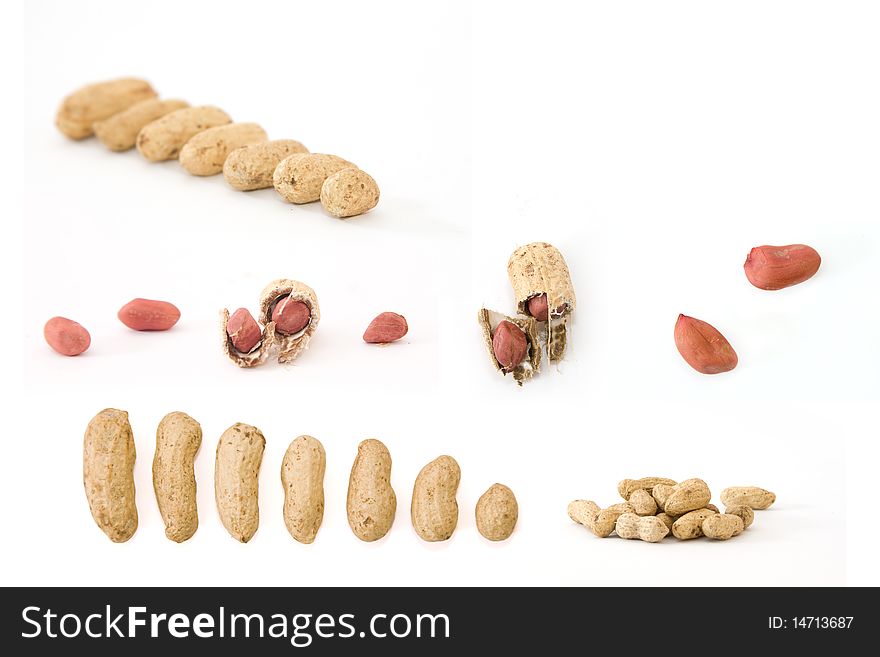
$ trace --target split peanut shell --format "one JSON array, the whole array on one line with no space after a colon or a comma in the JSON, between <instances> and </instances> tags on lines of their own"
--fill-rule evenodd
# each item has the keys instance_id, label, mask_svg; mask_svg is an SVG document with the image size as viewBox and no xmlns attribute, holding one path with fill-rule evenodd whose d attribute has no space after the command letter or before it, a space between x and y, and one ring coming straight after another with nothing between
<instances>
[{"instance_id":1,"label":"split peanut shell","mask_svg":"<svg viewBox=\"0 0 880 657\"><path fill-rule=\"evenodd\" d=\"M533 317L510 317L498 312L483 308L478 312L478 319L489 357L495 369L504 375L511 373L515 381L520 385L540 370L541 352L537 331L537 323ZM493 348L493 335L499 324L504 321L511 322L521 329L526 335L528 346L525 360L508 372L497 359Z\"/></svg>"},{"instance_id":2,"label":"split peanut shell","mask_svg":"<svg viewBox=\"0 0 880 657\"><path fill-rule=\"evenodd\" d=\"M510 257L508 264L508 275L515 294L518 312L528 316L528 300L540 295L546 295L549 312L547 334L547 348L549 361L557 361L562 359L566 345L566 330L567 318L576 307L576 298L567 265L560 251L546 242L535 242L516 249Z\"/></svg>"},{"instance_id":3,"label":"split peanut shell","mask_svg":"<svg viewBox=\"0 0 880 657\"><path fill-rule=\"evenodd\" d=\"M240 368L250 368L263 364L272 352L276 339L274 322L269 322L264 326L260 342L249 353L244 353L237 350L227 332L227 327L230 316L228 309L222 309L220 326L223 351L228 358Z\"/></svg>"},{"instance_id":4,"label":"split peanut shell","mask_svg":"<svg viewBox=\"0 0 880 657\"><path fill-rule=\"evenodd\" d=\"M293 300L304 303L310 310L310 317L308 323L303 329L292 335L286 335L279 332L273 327L274 342L279 348L278 363L289 363L298 357L301 352L307 348L311 338L317 328L320 318L320 311L316 294L313 289L303 283L288 279L279 279L267 285L261 293L259 322L267 326L272 323L272 313L277 303L288 296Z\"/></svg>"}]
</instances>

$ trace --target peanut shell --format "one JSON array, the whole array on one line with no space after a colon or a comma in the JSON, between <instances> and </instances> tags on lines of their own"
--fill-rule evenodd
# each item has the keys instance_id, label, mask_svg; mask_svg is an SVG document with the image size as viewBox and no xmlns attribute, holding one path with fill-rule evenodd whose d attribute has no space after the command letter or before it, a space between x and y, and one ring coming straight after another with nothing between
<instances>
[{"instance_id":1,"label":"peanut shell","mask_svg":"<svg viewBox=\"0 0 880 657\"><path fill-rule=\"evenodd\" d=\"M275 334L274 323L270 322L264 326L261 340L251 352L243 353L237 350L227 332L227 327L230 315L228 309L222 309L220 316L220 327L223 352L233 363L242 368L250 368L263 364L268 358L275 346Z\"/></svg>"},{"instance_id":2,"label":"peanut shell","mask_svg":"<svg viewBox=\"0 0 880 657\"><path fill-rule=\"evenodd\" d=\"M151 98L141 101L118 113L104 120L95 122L93 128L96 136L109 150L119 152L128 150L135 147L138 133L144 126L173 111L189 107L187 102L180 100L161 100L157 98Z\"/></svg>"},{"instance_id":3,"label":"peanut shell","mask_svg":"<svg viewBox=\"0 0 880 657\"><path fill-rule=\"evenodd\" d=\"M147 81L134 78L123 78L92 84L82 87L65 98L58 110L56 117L56 126L67 137L77 140L92 136L94 123L108 118L143 100L155 97L157 94Z\"/></svg>"},{"instance_id":4,"label":"peanut shell","mask_svg":"<svg viewBox=\"0 0 880 657\"><path fill-rule=\"evenodd\" d=\"M273 187L273 174L279 163L289 155L309 152L307 148L299 142L294 140L284 139L253 144L233 150L228 156L223 165L223 173L226 181L230 186L239 191L248 191Z\"/></svg>"},{"instance_id":5,"label":"peanut shell","mask_svg":"<svg viewBox=\"0 0 880 657\"><path fill-rule=\"evenodd\" d=\"M212 106L200 106L180 109L167 114L144 126L138 134L136 144L138 151L149 161L157 162L176 158L186 143L197 134L210 128L231 123L230 117L220 109Z\"/></svg>"},{"instance_id":6,"label":"peanut shell","mask_svg":"<svg viewBox=\"0 0 880 657\"><path fill-rule=\"evenodd\" d=\"M512 535L518 520L518 504L514 494L510 488L497 482L491 486L478 500L475 510L476 525L479 532L482 536L491 541L504 541Z\"/></svg>"},{"instance_id":7,"label":"peanut shell","mask_svg":"<svg viewBox=\"0 0 880 657\"><path fill-rule=\"evenodd\" d=\"M451 537L457 525L459 511L456 496L461 476L460 467L453 457L443 455L423 467L415 480L411 506L411 516L412 524L419 537L428 542L445 541Z\"/></svg>"},{"instance_id":8,"label":"peanut shell","mask_svg":"<svg viewBox=\"0 0 880 657\"><path fill-rule=\"evenodd\" d=\"M233 538L246 544L255 534L259 525L259 475L265 444L265 436L255 427L241 423L236 423L222 434L217 446L215 468L215 498L221 522Z\"/></svg>"},{"instance_id":9,"label":"peanut shell","mask_svg":"<svg viewBox=\"0 0 880 657\"><path fill-rule=\"evenodd\" d=\"M379 203L380 192L376 181L368 174L355 167L351 167L340 170L326 178L322 186L320 194L320 200L326 212L340 218L347 218L363 214L374 208Z\"/></svg>"},{"instance_id":10,"label":"peanut shell","mask_svg":"<svg viewBox=\"0 0 880 657\"><path fill-rule=\"evenodd\" d=\"M283 363L289 363L295 359L307 348L320 320L320 309L315 291L304 283L288 279L279 279L270 283L262 290L260 301L260 314L257 321L267 326L271 323L272 313L276 304L284 297L289 296L294 300L302 302L310 308L311 315L308 323L304 329L293 335L283 335L273 328L273 338L279 349L278 362Z\"/></svg>"},{"instance_id":11,"label":"peanut shell","mask_svg":"<svg viewBox=\"0 0 880 657\"><path fill-rule=\"evenodd\" d=\"M322 186L326 179L341 169L352 168L358 168L354 164L334 155L314 153L290 155L279 163L273 174L273 185L280 196L289 203L302 204L320 200Z\"/></svg>"},{"instance_id":12,"label":"peanut shell","mask_svg":"<svg viewBox=\"0 0 880 657\"><path fill-rule=\"evenodd\" d=\"M198 516L196 494L197 489L194 468L194 461L202 441L202 431L199 423L185 413L173 412L164 417L157 428L155 452L152 469L154 490L162 519L165 525L166 538L179 543L192 538L198 527Z\"/></svg>"},{"instance_id":13,"label":"peanut shell","mask_svg":"<svg viewBox=\"0 0 880 657\"><path fill-rule=\"evenodd\" d=\"M397 500L390 481L392 462L388 448L380 441L375 439L368 439L361 442L358 447L358 452L351 471L347 496L347 518L353 533L361 540L368 543L383 538L391 528L395 518Z\"/></svg>"},{"instance_id":14,"label":"peanut shell","mask_svg":"<svg viewBox=\"0 0 880 657\"><path fill-rule=\"evenodd\" d=\"M285 453L281 468L281 479L285 497L283 510L284 522L291 536L300 543L309 544L313 542L322 523L324 511L324 492L323 483L326 465L326 454L321 442L310 436L303 435L293 440Z\"/></svg>"},{"instance_id":15,"label":"peanut shell","mask_svg":"<svg viewBox=\"0 0 880 657\"><path fill-rule=\"evenodd\" d=\"M207 129L193 136L180 150L179 159L181 165L188 173L198 176L211 176L221 173L228 155L234 150L247 145L267 141L268 137L264 129L255 123L231 123Z\"/></svg>"}]
</instances>

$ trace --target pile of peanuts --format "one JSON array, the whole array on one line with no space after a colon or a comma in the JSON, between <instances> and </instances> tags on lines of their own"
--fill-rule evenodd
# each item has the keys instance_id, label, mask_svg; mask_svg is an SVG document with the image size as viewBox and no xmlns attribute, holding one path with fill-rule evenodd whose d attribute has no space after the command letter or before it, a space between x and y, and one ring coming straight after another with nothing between
<instances>
[{"instance_id":1,"label":"pile of peanuts","mask_svg":"<svg viewBox=\"0 0 880 657\"><path fill-rule=\"evenodd\" d=\"M110 408L102 410L90 421L84 436L83 477L85 492L94 521L113 542L126 542L137 532L138 520L133 472L137 453L127 411ZM168 539L180 543L191 538L199 527L194 462L202 442L202 426L186 413L174 412L165 416L158 426L152 471L155 495ZM259 526L259 475L266 441L261 431L253 426L237 422L221 435L216 450L214 486L217 510L222 524L233 538L245 544L253 538ZM386 446L377 439L362 440L350 473L346 507L349 526L357 538L368 543L383 538L393 526L398 501L391 484L391 456ZM324 517L324 479L326 456L322 443L313 437L304 435L292 440L281 462L280 481L284 492L283 519L290 534L298 543L313 543ZM415 478L411 506L411 522L417 535L427 542L447 541L456 530L459 512L456 496L462 472L454 458L443 455L424 466ZM518 519L518 502L509 487L495 483L479 499L474 510L478 532L490 541L504 541L512 535Z\"/></svg>"},{"instance_id":2,"label":"pile of peanuts","mask_svg":"<svg viewBox=\"0 0 880 657\"><path fill-rule=\"evenodd\" d=\"M622 539L637 539L651 543L659 542L670 533L679 540L689 540L704 536L716 540L727 540L740 534L752 524L755 510L765 510L775 502L776 494L761 488L750 486L724 488L719 499L725 506L724 514L711 503L711 492L705 481L695 478L679 482L661 477L647 477L638 480L624 479L618 485L618 492L625 501L602 509L594 502L587 500L575 500L568 505L568 515L575 522L586 527L598 537L605 538L614 533Z\"/></svg>"},{"instance_id":3,"label":"pile of peanuts","mask_svg":"<svg viewBox=\"0 0 880 657\"><path fill-rule=\"evenodd\" d=\"M517 248L510 257L508 264L508 275L516 300L518 316L514 317L484 308L479 311L478 318L487 350L494 368L503 375L510 373L519 386L539 372L543 346L551 363L562 360L566 345L567 322L576 305L576 298L567 265L560 251L546 242L536 242Z\"/></svg>"},{"instance_id":4,"label":"pile of peanuts","mask_svg":"<svg viewBox=\"0 0 880 657\"><path fill-rule=\"evenodd\" d=\"M301 143L292 139L271 140L259 124L233 122L227 113L214 106L192 106L181 100L161 100L149 82L134 78L123 78L88 85L77 90L64 99L56 115L56 126L68 138L79 140L95 135L110 151L121 152L135 148L150 162L159 162L176 158L187 172L195 176L210 176L222 173L230 186L241 192L273 187L289 203L302 204L320 201L324 209L334 217L347 218L366 213L379 203L379 188L374 179L351 162L334 155L312 153Z\"/></svg>"}]
</instances>

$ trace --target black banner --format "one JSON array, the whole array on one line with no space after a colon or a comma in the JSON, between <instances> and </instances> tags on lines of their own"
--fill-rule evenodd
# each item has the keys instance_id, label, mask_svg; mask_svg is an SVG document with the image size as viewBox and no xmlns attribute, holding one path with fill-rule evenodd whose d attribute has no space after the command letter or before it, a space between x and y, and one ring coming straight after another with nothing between
<instances>
[{"instance_id":1,"label":"black banner","mask_svg":"<svg viewBox=\"0 0 880 657\"><path fill-rule=\"evenodd\" d=\"M239 649L256 648L260 655L296 654L337 655L360 649L383 650L382 654L439 655L451 648L486 647L496 650L561 654L581 645L583 650L615 644L626 650L642 650L655 643L659 655L683 643L694 650L722 647L748 649L746 641L760 641L762 652L769 648L841 648L865 641L876 623L876 604L868 604L869 591L854 589L634 589L513 588L503 589L422 588L371 589L365 588L196 588L182 589L156 588L24 588L3 590L2 615L3 647L16 648L15 654L38 648L40 654L69 647L84 648L91 655L114 654L131 646L159 648L167 655L192 653L193 648L216 648L220 642Z\"/></svg>"}]
</instances>

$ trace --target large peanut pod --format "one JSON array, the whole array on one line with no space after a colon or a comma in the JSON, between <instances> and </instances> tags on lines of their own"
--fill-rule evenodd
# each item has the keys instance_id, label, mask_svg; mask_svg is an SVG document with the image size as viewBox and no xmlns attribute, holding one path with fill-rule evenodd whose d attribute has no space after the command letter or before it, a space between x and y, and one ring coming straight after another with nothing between
<instances>
[{"instance_id":1,"label":"large peanut pod","mask_svg":"<svg viewBox=\"0 0 880 657\"><path fill-rule=\"evenodd\" d=\"M113 542L124 542L131 538L138 526L138 520L133 472L136 458L136 450L127 412L109 408L101 411L89 423L84 437L83 456L83 482L91 513L97 525Z\"/></svg>"},{"instance_id":2,"label":"large peanut pod","mask_svg":"<svg viewBox=\"0 0 880 657\"><path fill-rule=\"evenodd\" d=\"M513 379L520 386L540 370L541 356L541 350L537 330L537 322L532 317L510 317L496 311L483 308L478 312L478 320L486 349L493 367L503 375L512 374ZM522 330L526 337L528 345L525 357L522 362L511 370L505 369L496 357L493 345L493 337L498 326L504 321L511 322Z\"/></svg>"},{"instance_id":3,"label":"large peanut pod","mask_svg":"<svg viewBox=\"0 0 880 657\"><path fill-rule=\"evenodd\" d=\"M510 488L497 482L491 486L479 499L475 508L475 518L478 531L482 536L491 541L503 541L510 537L514 530L518 519L518 504L514 494Z\"/></svg>"},{"instance_id":4,"label":"large peanut pod","mask_svg":"<svg viewBox=\"0 0 880 657\"><path fill-rule=\"evenodd\" d=\"M282 139L247 145L232 151L225 160L223 167L224 178L230 186L239 191L248 191L273 187L273 174L279 163L289 155L310 152L303 144L296 140Z\"/></svg>"},{"instance_id":5,"label":"large peanut pod","mask_svg":"<svg viewBox=\"0 0 880 657\"><path fill-rule=\"evenodd\" d=\"M196 493L197 489L193 463L202 443L202 432L200 424L186 413L173 411L164 417L157 428L155 452L152 469L154 489L161 517L165 525L165 534L168 539L180 543L192 537L198 528L198 517Z\"/></svg>"},{"instance_id":6,"label":"large peanut pod","mask_svg":"<svg viewBox=\"0 0 880 657\"><path fill-rule=\"evenodd\" d=\"M221 173L227 156L235 149L251 144L267 141L268 136L264 129L255 123L231 123L210 128L193 136L183 147L180 152L179 160L184 169L190 174L200 176L209 176Z\"/></svg>"},{"instance_id":7,"label":"large peanut pod","mask_svg":"<svg viewBox=\"0 0 880 657\"><path fill-rule=\"evenodd\" d=\"M215 498L221 522L233 538L243 543L248 542L257 531L259 524L259 510L258 499L259 483L258 478L265 445L265 438L258 428L242 423L236 423L222 434L217 447L215 469Z\"/></svg>"},{"instance_id":8,"label":"large peanut pod","mask_svg":"<svg viewBox=\"0 0 880 657\"><path fill-rule=\"evenodd\" d=\"M739 505L744 505L756 510L766 510L775 502L776 494L762 488L751 486L745 487L733 487L725 488L721 493L720 498L723 504L730 506Z\"/></svg>"},{"instance_id":9,"label":"large peanut pod","mask_svg":"<svg viewBox=\"0 0 880 657\"><path fill-rule=\"evenodd\" d=\"M354 164L334 155L311 153L290 155L279 163L273 174L273 185L280 196L289 203L302 204L320 200L323 183L330 176L340 170L353 167L358 168Z\"/></svg>"},{"instance_id":10,"label":"large peanut pod","mask_svg":"<svg viewBox=\"0 0 880 657\"><path fill-rule=\"evenodd\" d=\"M138 151L149 161L157 162L176 158L185 144L197 134L210 128L230 123L231 119L224 111L212 106L198 106L185 108L174 111L144 126L138 134L136 144Z\"/></svg>"},{"instance_id":11,"label":"large peanut pod","mask_svg":"<svg viewBox=\"0 0 880 657\"><path fill-rule=\"evenodd\" d=\"M123 78L89 85L81 88L66 97L59 108L56 117L56 125L63 134L72 139L82 139L93 135L93 124L108 118L143 100L155 97L157 93L146 80L132 78Z\"/></svg>"},{"instance_id":12,"label":"large peanut pod","mask_svg":"<svg viewBox=\"0 0 880 657\"><path fill-rule=\"evenodd\" d=\"M118 152L129 150L135 146L138 134L144 126L172 112L190 106L187 102L180 100L161 100L157 98L152 98L138 102L124 110L102 121L95 122L93 128L96 136L109 150Z\"/></svg>"},{"instance_id":13,"label":"large peanut pod","mask_svg":"<svg viewBox=\"0 0 880 657\"><path fill-rule=\"evenodd\" d=\"M546 294L546 305L548 310L547 333L547 347L548 357L551 362L561 360L566 347L566 333L567 319L576 308L576 299L567 264L558 249L546 242L535 242L516 249L510 257L508 264L508 276L514 291L518 312L524 315L529 315L529 301L534 297Z\"/></svg>"},{"instance_id":14,"label":"large peanut pod","mask_svg":"<svg viewBox=\"0 0 880 657\"><path fill-rule=\"evenodd\" d=\"M268 284L261 293L259 322L267 326L272 320L273 311L278 303L287 297L304 304L309 308L310 314L309 320L305 327L293 334L285 334L275 327L274 334L274 339L279 349L278 362L283 363L289 363L298 357L308 346L310 341L318 326L320 319L320 310L316 294L312 288L305 284L298 281L287 279L278 279Z\"/></svg>"},{"instance_id":15,"label":"large peanut pod","mask_svg":"<svg viewBox=\"0 0 880 657\"><path fill-rule=\"evenodd\" d=\"M347 515L349 524L354 534L363 541L370 542L384 537L391 528L395 519L397 500L390 481L392 461L388 449L380 440L368 439L361 442L358 447L358 452L351 471L347 496Z\"/></svg>"},{"instance_id":16,"label":"large peanut pod","mask_svg":"<svg viewBox=\"0 0 880 657\"><path fill-rule=\"evenodd\" d=\"M711 493L705 481L697 478L693 478L681 482L673 487L665 501L664 512L672 516L679 516L694 510L706 508L711 499Z\"/></svg>"},{"instance_id":17,"label":"large peanut pod","mask_svg":"<svg viewBox=\"0 0 880 657\"><path fill-rule=\"evenodd\" d=\"M432 461L422 468L415 481L411 505L411 516L413 527L421 539L431 542L444 541L451 537L457 525L459 512L456 496L461 476L460 468L454 457L443 455Z\"/></svg>"},{"instance_id":18,"label":"large peanut pod","mask_svg":"<svg viewBox=\"0 0 880 657\"><path fill-rule=\"evenodd\" d=\"M659 518L655 516L651 516L641 517L633 513L624 513L619 516L615 525L615 531L620 538L627 539L638 539L645 542L654 543L661 541L669 532L667 525Z\"/></svg>"},{"instance_id":19,"label":"large peanut pod","mask_svg":"<svg viewBox=\"0 0 880 657\"><path fill-rule=\"evenodd\" d=\"M293 538L302 543L309 544L314 541L323 519L324 509L324 492L323 483L326 465L325 451L320 441L310 436L304 435L293 440L285 453L281 468L281 479L285 497L283 512L285 525Z\"/></svg>"}]
</instances>

